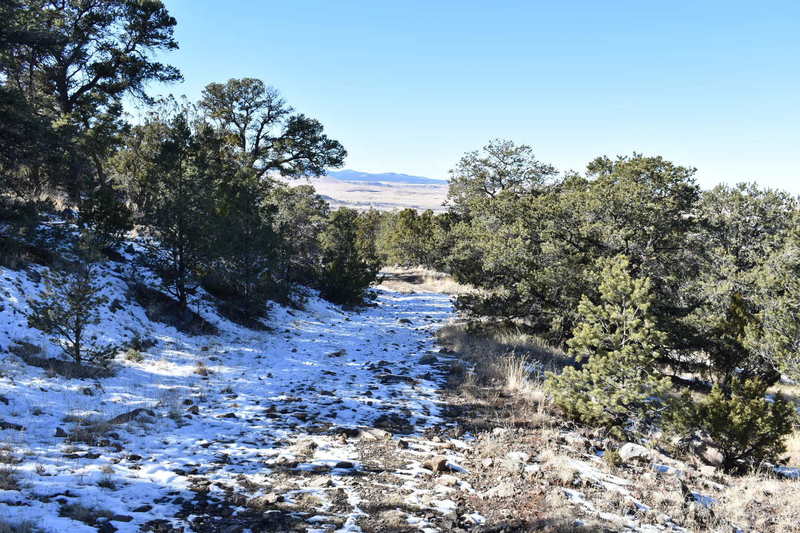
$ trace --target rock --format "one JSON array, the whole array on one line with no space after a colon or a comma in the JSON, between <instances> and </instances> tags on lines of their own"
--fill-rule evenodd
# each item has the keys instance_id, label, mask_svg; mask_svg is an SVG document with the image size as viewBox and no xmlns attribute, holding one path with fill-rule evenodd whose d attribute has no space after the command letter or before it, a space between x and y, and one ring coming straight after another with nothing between
<instances>
[{"instance_id":1,"label":"rock","mask_svg":"<svg viewBox=\"0 0 800 533\"><path fill-rule=\"evenodd\" d=\"M111 419L106 422L107 425L117 425L129 422L142 417L145 415L154 418L155 414L152 410L144 408L138 408L129 412L121 414Z\"/></svg>"},{"instance_id":2,"label":"rock","mask_svg":"<svg viewBox=\"0 0 800 533\"><path fill-rule=\"evenodd\" d=\"M400 439L402 440L398 440L397 444L398 448L403 449L407 449L409 448L409 444L407 441Z\"/></svg>"},{"instance_id":3,"label":"rock","mask_svg":"<svg viewBox=\"0 0 800 533\"><path fill-rule=\"evenodd\" d=\"M538 464L529 464L531 465L526 465L523 470L525 474L530 475L528 476L533 476L537 474L541 471L541 466Z\"/></svg>"},{"instance_id":4,"label":"rock","mask_svg":"<svg viewBox=\"0 0 800 533\"><path fill-rule=\"evenodd\" d=\"M143 513L151 511L153 507L154 506L147 504L140 506L132 510L132 512L137 513Z\"/></svg>"},{"instance_id":5,"label":"rock","mask_svg":"<svg viewBox=\"0 0 800 533\"><path fill-rule=\"evenodd\" d=\"M197 405L193 405L186 410L191 414L195 415L199 415L199 408Z\"/></svg>"},{"instance_id":6,"label":"rock","mask_svg":"<svg viewBox=\"0 0 800 533\"><path fill-rule=\"evenodd\" d=\"M302 439L296 443L291 449L294 454L299 455L312 455L317 448L318 447L317 443L312 440L308 439Z\"/></svg>"},{"instance_id":7,"label":"rock","mask_svg":"<svg viewBox=\"0 0 800 533\"><path fill-rule=\"evenodd\" d=\"M276 493L269 493L265 495L253 498L247 501L246 505L250 508L257 509L262 509L276 505L284 500L283 496Z\"/></svg>"},{"instance_id":8,"label":"rock","mask_svg":"<svg viewBox=\"0 0 800 533\"><path fill-rule=\"evenodd\" d=\"M369 441L386 440L390 438L392 434L387 431L381 429L375 428L368 428L360 430L358 437L362 440Z\"/></svg>"},{"instance_id":9,"label":"rock","mask_svg":"<svg viewBox=\"0 0 800 533\"><path fill-rule=\"evenodd\" d=\"M327 488L333 486L333 483L331 479L327 477L320 477L311 481L307 486L314 488Z\"/></svg>"},{"instance_id":10,"label":"rock","mask_svg":"<svg viewBox=\"0 0 800 533\"><path fill-rule=\"evenodd\" d=\"M60 427L57 427L54 436L58 438L65 438L69 435Z\"/></svg>"},{"instance_id":11,"label":"rock","mask_svg":"<svg viewBox=\"0 0 800 533\"><path fill-rule=\"evenodd\" d=\"M530 455L524 452L511 451L507 454L503 462L503 468L512 472L521 472L530 460Z\"/></svg>"},{"instance_id":12,"label":"rock","mask_svg":"<svg viewBox=\"0 0 800 533\"><path fill-rule=\"evenodd\" d=\"M459 480L456 476L450 475L443 475L438 478L439 483L447 487L457 487L459 484Z\"/></svg>"},{"instance_id":13,"label":"rock","mask_svg":"<svg viewBox=\"0 0 800 533\"><path fill-rule=\"evenodd\" d=\"M354 468L355 464L349 461L338 461L334 466L334 468L341 469L350 469Z\"/></svg>"},{"instance_id":14,"label":"rock","mask_svg":"<svg viewBox=\"0 0 800 533\"><path fill-rule=\"evenodd\" d=\"M25 428L21 425L0 420L0 429L4 430L8 430L23 431Z\"/></svg>"},{"instance_id":15,"label":"rock","mask_svg":"<svg viewBox=\"0 0 800 533\"><path fill-rule=\"evenodd\" d=\"M481 462L481 465L486 468L487 468L491 467L494 463L494 459L490 457L486 457L488 458L484 458Z\"/></svg>"},{"instance_id":16,"label":"rock","mask_svg":"<svg viewBox=\"0 0 800 533\"><path fill-rule=\"evenodd\" d=\"M437 357L433 354L432 353L428 353L421 357L418 363L422 365L430 365L434 364L438 361Z\"/></svg>"},{"instance_id":17,"label":"rock","mask_svg":"<svg viewBox=\"0 0 800 533\"><path fill-rule=\"evenodd\" d=\"M113 515L110 519L111 521L126 522L130 522L134 520L135 519L131 516L127 515Z\"/></svg>"},{"instance_id":18,"label":"rock","mask_svg":"<svg viewBox=\"0 0 800 533\"><path fill-rule=\"evenodd\" d=\"M706 464L715 468L719 468L722 464L724 459L721 452L717 449L709 446L705 446L700 452L700 457Z\"/></svg>"},{"instance_id":19,"label":"rock","mask_svg":"<svg viewBox=\"0 0 800 533\"><path fill-rule=\"evenodd\" d=\"M490 498L506 498L513 497L516 492L512 484L510 483L503 483L486 491L483 497Z\"/></svg>"},{"instance_id":20,"label":"rock","mask_svg":"<svg viewBox=\"0 0 800 533\"><path fill-rule=\"evenodd\" d=\"M445 472L450 470L447 464L447 458L443 456L436 456L423 463L423 467L428 469L435 473L440 472Z\"/></svg>"},{"instance_id":21,"label":"rock","mask_svg":"<svg viewBox=\"0 0 800 533\"><path fill-rule=\"evenodd\" d=\"M712 477L718 473L717 467L710 465L702 464L704 465L699 465L698 470L702 476L707 477Z\"/></svg>"},{"instance_id":22,"label":"rock","mask_svg":"<svg viewBox=\"0 0 800 533\"><path fill-rule=\"evenodd\" d=\"M514 461L522 463L528 463L531 458L530 454L523 452L513 451L507 453L506 458L508 460Z\"/></svg>"},{"instance_id":23,"label":"rock","mask_svg":"<svg viewBox=\"0 0 800 533\"><path fill-rule=\"evenodd\" d=\"M222 415L218 415L218 418L233 419L239 418L238 417L234 412L230 412Z\"/></svg>"},{"instance_id":24,"label":"rock","mask_svg":"<svg viewBox=\"0 0 800 533\"><path fill-rule=\"evenodd\" d=\"M651 452L643 446L629 442L620 447L618 451L621 460L626 463L636 460L648 461L651 457Z\"/></svg>"}]
</instances>

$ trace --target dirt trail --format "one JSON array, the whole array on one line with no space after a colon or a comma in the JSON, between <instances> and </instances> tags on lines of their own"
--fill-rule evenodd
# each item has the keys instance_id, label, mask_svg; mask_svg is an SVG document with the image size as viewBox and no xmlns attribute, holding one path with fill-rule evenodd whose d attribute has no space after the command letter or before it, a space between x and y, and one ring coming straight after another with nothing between
<instances>
[{"instance_id":1,"label":"dirt trail","mask_svg":"<svg viewBox=\"0 0 800 533\"><path fill-rule=\"evenodd\" d=\"M356 314L338 314L329 308L315 310L294 320L285 331L281 350L287 358L281 363L265 355L254 357L264 365L250 367L251 357L236 365L237 350L229 346L217 352L226 365L197 388L214 389L219 382L226 384L221 394L205 394L205 401L194 402L203 418L224 424L224 430L198 444L215 461L177 470L185 476L188 491L177 491L159 502L181 506L172 517L147 521L144 531L244 532L293 531L450 531L466 519L466 526L481 523L478 515L461 519L448 492L472 489L455 478L465 441L441 437L453 431L441 416L442 406L439 391L450 363L434 344L434 330L451 316L450 300L443 295L381 293L375 307ZM258 346L260 337L240 340Z\"/></svg>"}]
</instances>

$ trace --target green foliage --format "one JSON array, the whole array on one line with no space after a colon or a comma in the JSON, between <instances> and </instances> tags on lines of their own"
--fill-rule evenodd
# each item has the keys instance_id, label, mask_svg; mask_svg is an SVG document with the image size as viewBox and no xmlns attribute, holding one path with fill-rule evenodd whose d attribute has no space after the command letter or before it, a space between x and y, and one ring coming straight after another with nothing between
<instances>
[{"instance_id":1,"label":"green foliage","mask_svg":"<svg viewBox=\"0 0 800 533\"><path fill-rule=\"evenodd\" d=\"M122 97L130 95L149 101L144 89L149 81L169 82L181 79L177 69L153 60L153 53L178 48L173 36L175 21L160 1L111 0L104 2L37 0L19 0L11 9L19 29L13 31L0 52L0 72L3 84L24 98L27 105L40 120L48 124L68 153L67 161L58 171L47 173L48 192L59 189L68 193L71 199L79 203L86 201L97 187L109 185L104 167L105 161L113 152L126 125L122 117ZM39 164L32 169L26 181L30 189L47 167Z\"/></svg>"},{"instance_id":2,"label":"green foliage","mask_svg":"<svg viewBox=\"0 0 800 533\"><path fill-rule=\"evenodd\" d=\"M200 104L221 131L225 132L231 145L235 147L243 165L252 170L258 179L267 178L270 172L287 177L302 177L324 174L326 168L341 166L347 153L339 142L329 138L323 132L323 126L318 121L297 113L287 105L276 89L267 86L260 80L252 78L229 79L226 83L212 83L206 86Z\"/></svg>"},{"instance_id":3,"label":"green foliage","mask_svg":"<svg viewBox=\"0 0 800 533\"><path fill-rule=\"evenodd\" d=\"M795 279L800 267L796 237L797 201L788 194L758 188L752 185L741 184L735 187L720 186L704 193L698 206L702 228L693 239L699 268L697 275L686 280L682 287L684 293L691 296L692 308L678 320L691 334L689 343L707 354L711 365L706 372L723 385L740 371L746 377L756 377L773 384L780 376L776 368L792 373L791 355L796 349L799 337L791 322L800 303L800 293Z\"/></svg>"},{"instance_id":4,"label":"green foliage","mask_svg":"<svg viewBox=\"0 0 800 533\"><path fill-rule=\"evenodd\" d=\"M380 266L373 242L366 238L365 228L362 224L357 211L346 208L340 208L332 213L327 226L319 238L322 251L322 262L320 270L320 292L323 297L333 302L346 305L361 305L368 299L368 288L375 279Z\"/></svg>"},{"instance_id":5,"label":"green foliage","mask_svg":"<svg viewBox=\"0 0 800 533\"><path fill-rule=\"evenodd\" d=\"M319 275L319 264L322 251L319 237L328 225L330 209L325 199L318 195L310 185L303 185L295 187L273 186L270 193L269 202L276 210L273 220L274 231L279 236L279 260L274 274L276 282L287 296L291 289L291 284L315 285Z\"/></svg>"},{"instance_id":6,"label":"green foliage","mask_svg":"<svg viewBox=\"0 0 800 533\"><path fill-rule=\"evenodd\" d=\"M419 213L414 209L409 208L383 215L381 227L377 237L377 245L381 253L385 257L387 263L404 266L424 266L430 268L436 268L443 266L444 246L442 239L445 234L443 227L443 216L434 214L430 209Z\"/></svg>"},{"instance_id":7,"label":"green foliage","mask_svg":"<svg viewBox=\"0 0 800 533\"><path fill-rule=\"evenodd\" d=\"M172 33L176 23L159 0L109 0L102 2L86 2L78 0L20 0L17 8L26 28L38 33L36 40L18 43L3 52L4 75L43 109L49 107L60 114L86 117L126 94L144 97L144 85L151 80L166 82L181 79L176 69L151 60L151 52L177 49Z\"/></svg>"},{"instance_id":8,"label":"green foliage","mask_svg":"<svg viewBox=\"0 0 800 533\"><path fill-rule=\"evenodd\" d=\"M214 234L213 251L215 256L206 282L210 278L224 294L215 293L229 300L234 299L247 313L259 316L266 312L266 298L279 296L275 287L280 284L275 278L279 257L280 241L273 227L276 208L267 202L268 191L264 184L247 175L236 175L234 171L232 179L222 181L217 185L215 206L216 210L215 217L211 230Z\"/></svg>"},{"instance_id":9,"label":"green foliage","mask_svg":"<svg viewBox=\"0 0 800 533\"><path fill-rule=\"evenodd\" d=\"M193 120L191 107L163 108L160 115L152 113L144 124L135 128L122 153L120 163L139 193L141 220L147 228L148 261L161 273L166 288L178 301L182 308L186 308L189 295L193 292L207 265L211 251L211 227L214 211L214 180L220 168L218 154L220 147L211 131Z\"/></svg>"},{"instance_id":10,"label":"green foliage","mask_svg":"<svg viewBox=\"0 0 800 533\"><path fill-rule=\"evenodd\" d=\"M633 279L629 273L629 260L622 255L612 259L601 261L600 303L596 304L584 296L579 305L580 320L569 343L570 350L579 362L588 358L587 362L579 369L568 367L559 375L549 374L547 384L555 402L569 416L583 423L604 426L619 436L631 432L634 424L651 422L658 413L664 395L669 388L669 380L658 377L656 361L665 337L663 333L657 330L649 314L653 299L649 279Z\"/></svg>"},{"instance_id":11,"label":"green foliage","mask_svg":"<svg viewBox=\"0 0 800 533\"><path fill-rule=\"evenodd\" d=\"M58 344L64 353L76 363L103 366L108 364L118 350L117 346L99 343L87 329L99 323L101 310L105 307L108 301L100 292L102 288L96 281L96 273L93 265L82 265L75 273L59 272L47 274L45 278L45 288L30 305L31 310L28 316L28 324L50 336L54 342Z\"/></svg>"},{"instance_id":12,"label":"green foliage","mask_svg":"<svg viewBox=\"0 0 800 533\"><path fill-rule=\"evenodd\" d=\"M29 201L33 201L43 198L57 181L59 173L65 170L68 148L47 119L37 115L18 91L0 85L0 193L7 194Z\"/></svg>"},{"instance_id":13,"label":"green foliage","mask_svg":"<svg viewBox=\"0 0 800 533\"><path fill-rule=\"evenodd\" d=\"M469 213L483 202L505 194L511 194L517 196L535 195L549 180L558 174L553 166L537 161L530 146L516 145L511 140L492 140L483 150L466 153L451 172L448 203L454 211L462 214Z\"/></svg>"},{"instance_id":14,"label":"green foliage","mask_svg":"<svg viewBox=\"0 0 800 533\"><path fill-rule=\"evenodd\" d=\"M794 404L777 395L769 400L766 396L768 385L757 378L746 380L732 377L726 389L717 384L709 394L696 402L684 397L681 408L677 409L671 417L671 425L679 430L692 432L698 430L705 436L711 445L719 449L723 457L722 468L728 473L744 473L752 467L764 462L777 462L785 450L785 437L792 432L793 424L797 417Z\"/></svg>"}]
</instances>

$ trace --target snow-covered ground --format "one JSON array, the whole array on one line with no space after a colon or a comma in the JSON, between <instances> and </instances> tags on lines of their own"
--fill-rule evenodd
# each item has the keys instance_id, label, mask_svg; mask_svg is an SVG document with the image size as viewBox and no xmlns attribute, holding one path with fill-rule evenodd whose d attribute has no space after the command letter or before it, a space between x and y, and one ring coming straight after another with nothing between
<instances>
[{"instance_id":1,"label":"snow-covered ground","mask_svg":"<svg viewBox=\"0 0 800 533\"><path fill-rule=\"evenodd\" d=\"M68 379L28 365L8 350L17 340L44 347L46 356L57 356L58 348L26 324L27 301L42 287L34 271L0 269L0 421L24 426L24 430L4 429L0 436L20 490L0 490L0 521L11 523L27 521L48 532L136 531L154 521L192 531L191 503L202 493L206 506L226 501L226 514L244 512L245 502L264 497L291 503L293 497L313 495L318 516L298 514L321 530L358 531L359 499L348 480L363 469L349 429L406 425L414 432L441 421L437 403L438 371L418 361L434 348L432 331L452 314L451 302L445 295L380 292L375 306L360 312L347 312L312 296L303 311L275 306L266 322L273 331L259 332L242 328L222 318L208 305L200 313L221 330L218 336L189 336L147 318L143 309L125 298L125 269L110 263L102 269L109 298L125 302L113 312L107 310L95 332L99 339L122 342L138 335L158 340L140 362L117 357L114 376L95 380ZM145 409L130 421L108 425L101 423L139 408ZM94 428L90 443L76 441L81 429ZM332 505L334 492L348 500L345 506ZM277 478L285 481L287 472L297 475L277 488Z\"/></svg>"}]
</instances>

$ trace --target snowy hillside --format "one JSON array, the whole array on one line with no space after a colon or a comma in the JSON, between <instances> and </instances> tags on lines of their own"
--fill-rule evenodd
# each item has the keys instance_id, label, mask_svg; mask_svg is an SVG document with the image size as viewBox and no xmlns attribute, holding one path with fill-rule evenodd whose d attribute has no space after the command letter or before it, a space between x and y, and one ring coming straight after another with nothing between
<instances>
[{"instance_id":1,"label":"snowy hillside","mask_svg":"<svg viewBox=\"0 0 800 533\"><path fill-rule=\"evenodd\" d=\"M19 270L1 269L0 359L0 439L9 468L4 490L0 490L0 517L12 524L26 521L48 532L170 530L166 526L201 531L205 520L253 521L234 518L261 504L258 498L278 498L274 492L280 483L279 499L289 506L297 499L297 512L277 511L264 518L264 530L279 530L297 522L352 531L359 514L358 495L347 482L364 469L350 440L361 432L383 438L384 428L400 434L441 422L436 393L438 373L417 361L432 349L432 328L452 313L449 298L438 295L404 295L381 291L376 306L361 312L346 312L311 295L303 312L274 305L267 322L272 331L252 331L225 320L209 305L200 305L200 314L220 330L216 336L190 336L148 318L143 308L126 298L127 263L106 262L101 270L109 301L125 302L106 312L94 333L103 340L124 343L139 335L156 343L129 361L121 354L113 364L114 376L100 379L71 379L25 364L21 357L41 346L37 358L58 357L58 348L26 324L27 300L41 290L41 265Z\"/></svg>"}]
</instances>

